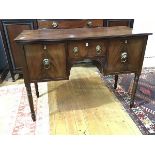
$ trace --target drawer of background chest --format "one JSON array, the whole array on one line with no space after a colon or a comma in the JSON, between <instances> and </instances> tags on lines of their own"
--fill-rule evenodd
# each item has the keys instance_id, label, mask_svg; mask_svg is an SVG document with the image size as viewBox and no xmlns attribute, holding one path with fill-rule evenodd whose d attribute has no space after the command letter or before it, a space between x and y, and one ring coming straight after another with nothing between
<instances>
[{"instance_id":1,"label":"drawer of background chest","mask_svg":"<svg viewBox=\"0 0 155 155\"><path fill-rule=\"evenodd\" d=\"M29 75L31 81L41 81L47 79L61 79L66 78L66 56L65 47L64 43L56 43L52 44L34 44L26 45L24 46L26 59Z\"/></svg>"},{"instance_id":2,"label":"drawer of background chest","mask_svg":"<svg viewBox=\"0 0 155 155\"><path fill-rule=\"evenodd\" d=\"M78 19L66 20L54 20L50 19L52 20L48 19L50 20L38 20L38 28L41 29L45 28L46 29L51 29L58 28L63 29L76 28L91 27L89 28L94 27L102 27L103 25L103 20L101 19L93 19L88 20L82 19L84 20L80 19L82 20Z\"/></svg>"}]
</instances>

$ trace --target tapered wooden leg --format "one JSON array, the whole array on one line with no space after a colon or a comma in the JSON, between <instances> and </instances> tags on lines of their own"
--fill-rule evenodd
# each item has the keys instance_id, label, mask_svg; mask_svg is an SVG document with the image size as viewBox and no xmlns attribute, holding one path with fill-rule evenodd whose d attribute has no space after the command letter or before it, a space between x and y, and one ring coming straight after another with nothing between
<instances>
[{"instance_id":1,"label":"tapered wooden leg","mask_svg":"<svg viewBox=\"0 0 155 155\"><path fill-rule=\"evenodd\" d=\"M114 88L115 90L117 88L118 76L119 75L115 75L115 79Z\"/></svg>"},{"instance_id":2,"label":"tapered wooden leg","mask_svg":"<svg viewBox=\"0 0 155 155\"><path fill-rule=\"evenodd\" d=\"M25 84L27 92L29 103L30 108L31 112L31 116L33 121L36 121L36 117L34 109L33 101L31 89L30 83L26 84Z\"/></svg>"},{"instance_id":3,"label":"tapered wooden leg","mask_svg":"<svg viewBox=\"0 0 155 155\"><path fill-rule=\"evenodd\" d=\"M33 83L35 84L36 95L39 99L39 94L38 87L38 83L37 82Z\"/></svg>"},{"instance_id":4,"label":"tapered wooden leg","mask_svg":"<svg viewBox=\"0 0 155 155\"><path fill-rule=\"evenodd\" d=\"M130 108L134 107L134 103L135 95L137 89L139 77L140 75L139 74L135 74L133 86L132 91L130 104Z\"/></svg>"}]
</instances>

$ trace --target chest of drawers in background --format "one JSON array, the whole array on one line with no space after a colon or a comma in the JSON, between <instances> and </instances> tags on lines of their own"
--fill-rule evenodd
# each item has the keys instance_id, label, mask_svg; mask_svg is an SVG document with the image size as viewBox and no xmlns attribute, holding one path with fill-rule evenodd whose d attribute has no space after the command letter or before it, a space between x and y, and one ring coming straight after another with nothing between
<instances>
[{"instance_id":1,"label":"chest of drawers in background","mask_svg":"<svg viewBox=\"0 0 155 155\"><path fill-rule=\"evenodd\" d=\"M104 20L98 19L86 20L82 19L84 20L78 19L67 20L63 20L57 19L59 20L38 20L38 29L62 29L77 28L82 28L86 27L88 28L99 27L103 27Z\"/></svg>"},{"instance_id":2,"label":"chest of drawers in background","mask_svg":"<svg viewBox=\"0 0 155 155\"><path fill-rule=\"evenodd\" d=\"M15 81L15 74L22 74L21 61L19 57L20 54L22 49L15 43L14 38L24 30L26 30L37 29L37 25L36 20L16 19L5 19L1 20L0 21L2 26L1 29L3 36L4 47L6 51L7 59L8 60L9 68L13 81Z\"/></svg>"},{"instance_id":3,"label":"chest of drawers in background","mask_svg":"<svg viewBox=\"0 0 155 155\"><path fill-rule=\"evenodd\" d=\"M0 22L0 83L2 83L8 73L9 68L8 70L8 64L5 50L4 46L3 37L4 36L2 30L1 32L1 28L2 26Z\"/></svg>"}]
</instances>

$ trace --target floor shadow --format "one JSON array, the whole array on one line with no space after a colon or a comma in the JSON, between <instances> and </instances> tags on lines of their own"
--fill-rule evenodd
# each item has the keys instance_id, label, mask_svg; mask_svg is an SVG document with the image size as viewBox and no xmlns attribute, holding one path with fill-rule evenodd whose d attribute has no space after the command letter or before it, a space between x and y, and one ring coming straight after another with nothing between
<instances>
[{"instance_id":1,"label":"floor shadow","mask_svg":"<svg viewBox=\"0 0 155 155\"><path fill-rule=\"evenodd\" d=\"M96 78L80 78L76 79L73 79L66 81L62 84L61 83L58 87L52 88L51 89L52 82L48 84L48 95L50 107L52 108L53 101L52 96L53 91L55 94L55 100L57 108L57 111L61 112L65 111L76 110L80 110L84 109L95 108L101 106L105 104L109 104L113 101L108 97L113 94L108 90L108 88L104 86L104 84L100 79L96 80Z\"/></svg>"}]
</instances>

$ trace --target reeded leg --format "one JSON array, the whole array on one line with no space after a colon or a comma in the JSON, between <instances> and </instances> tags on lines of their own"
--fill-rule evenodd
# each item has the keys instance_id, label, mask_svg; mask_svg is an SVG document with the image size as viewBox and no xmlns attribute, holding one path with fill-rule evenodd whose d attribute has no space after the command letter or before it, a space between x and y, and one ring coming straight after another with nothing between
<instances>
[{"instance_id":1,"label":"reeded leg","mask_svg":"<svg viewBox=\"0 0 155 155\"><path fill-rule=\"evenodd\" d=\"M31 88L30 84L25 84L27 92L29 103L30 108L31 112L31 116L33 121L36 121L36 117L34 109L33 100L32 95Z\"/></svg>"},{"instance_id":2,"label":"reeded leg","mask_svg":"<svg viewBox=\"0 0 155 155\"><path fill-rule=\"evenodd\" d=\"M117 88L118 76L119 75L115 75L115 80L114 89L116 89Z\"/></svg>"},{"instance_id":3,"label":"reeded leg","mask_svg":"<svg viewBox=\"0 0 155 155\"><path fill-rule=\"evenodd\" d=\"M35 84L36 95L39 99L39 94L38 87L38 83L37 82L33 83Z\"/></svg>"},{"instance_id":4,"label":"reeded leg","mask_svg":"<svg viewBox=\"0 0 155 155\"><path fill-rule=\"evenodd\" d=\"M131 99L130 104L130 108L134 107L134 103L135 95L138 84L139 76L141 75L135 74L133 87L132 90Z\"/></svg>"}]
</instances>

